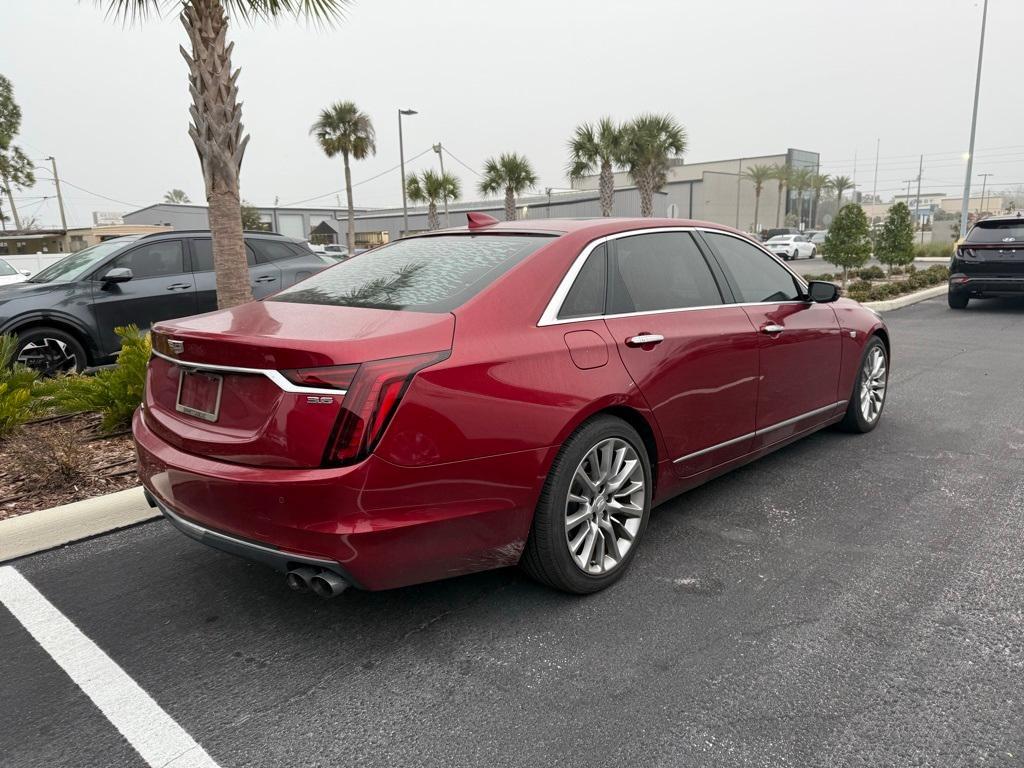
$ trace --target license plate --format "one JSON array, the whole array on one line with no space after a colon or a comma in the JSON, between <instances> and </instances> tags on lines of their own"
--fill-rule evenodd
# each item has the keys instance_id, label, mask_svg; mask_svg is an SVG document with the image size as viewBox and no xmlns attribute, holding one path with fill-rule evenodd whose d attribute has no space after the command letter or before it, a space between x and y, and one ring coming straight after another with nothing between
<instances>
[{"instance_id":1,"label":"license plate","mask_svg":"<svg viewBox=\"0 0 1024 768\"><path fill-rule=\"evenodd\" d=\"M177 411L211 422L217 421L218 417L223 383L223 379L221 375L186 369L181 369L176 406Z\"/></svg>"}]
</instances>

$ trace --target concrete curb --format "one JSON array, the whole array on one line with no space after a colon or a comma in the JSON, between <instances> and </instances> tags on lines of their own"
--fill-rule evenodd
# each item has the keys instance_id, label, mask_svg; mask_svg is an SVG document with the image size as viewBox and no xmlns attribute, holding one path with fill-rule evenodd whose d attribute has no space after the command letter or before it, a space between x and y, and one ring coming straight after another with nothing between
<instances>
[{"instance_id":1,"label":"concrete curb","mask_svg":"<svg viewBox=\"0 0 1024 768\"><path fill-rule=\"evenodd\" d=\"M944 295L947 291L947 285L943 284L920 291L888 300L863 303L863 306L878 312L882 312L894 310Z\"/></svg>"},{"instance_id":2,"label":"concrete curb","mask_svg":"<svg viewBox=\"0 0 1024 768\"><path fill-rule=\"evenodd\" d=\"M0 562L24 556L149 520L160 516L159 511L148 506L141 486L109 494L35 512L0 521Z\"/></svg>"}]
</instances>

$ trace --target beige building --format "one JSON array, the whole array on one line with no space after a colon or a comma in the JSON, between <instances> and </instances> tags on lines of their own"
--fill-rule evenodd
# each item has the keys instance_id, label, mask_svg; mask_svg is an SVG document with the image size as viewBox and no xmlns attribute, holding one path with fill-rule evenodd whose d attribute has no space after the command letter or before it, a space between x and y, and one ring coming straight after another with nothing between
<instances>
[{"instance_id":1,"label":"beige building","mask_svg":"<svg viewBox=\"0 0 1024 768\"><path fill-rule=\"evenodd\" d=\"M993 195L985 194L984 201L979 193L978 197L973 195L969 199L968 211L973 214L984 213L1000 213L1006 211L1010 201L1002 195L997 194ZM943 211L951 213L960 213L962 209L963 196L953 198L945 198L940 202L940 206Z\"/></svg>"},{"instance_id":2,"label":"beige building","mask_svg":"<svg viewBox=\"0 0 1024 768\"><path fill-rule=\"evenodd\" d=\"M161 225L118 224L118 225L97 226L80 228L72 228L67 231L66 240L66 251L75 252L107 240L128 235L144 235L159 232L170 231L173 227Z\"/></svg>"}]
</instances>

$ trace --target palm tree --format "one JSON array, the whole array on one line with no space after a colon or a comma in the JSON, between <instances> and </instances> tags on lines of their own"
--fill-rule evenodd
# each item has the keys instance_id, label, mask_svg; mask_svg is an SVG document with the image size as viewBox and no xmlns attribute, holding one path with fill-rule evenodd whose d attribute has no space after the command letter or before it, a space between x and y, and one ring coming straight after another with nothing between
<instances>
[{"instance_id":1,"label":"palm tree","mask_svg":"<svg viewBox=\"0 0 1024 768\"><path fill-rule=\"evenodd\" d=\"M743 172L742 176L754 185L755 198L754 229L755 235L759 230L759 203L765 182L773 178L774 170L773 166L763 165L752 165Z\"/></svg>"},{"instance_id":2,"label":"palm tree","mask_svg":"<svg viewBox=\"0 0 1024 768\"><path fill-rule=\"evenodd\" d=\"M641 204L641 214L645 217L653 217L653 195L663 187L666 182L670 159L682 155L687 149L687 137L685 128L669 115L647 114L638 116L624 127L623 147L623 161L637 186Z\"/></svg>"},{"instance_id":3,"label":"palm tree","mask_svg":"<svg viewBox=\"0 0 1024 768\"><path fill-rule=\"evenodd\" d=\"M578 126L569 142L570 158L567 174L571 181L576 181L595 171L599 171L599 188L602 216L608 217L612 215L614 194L614 166L621 163L623 154L623 130L609 117L603 117L596 124L584 123Z\"/></svg>"},{"instance_id":4,"label":"palm tree","mask_svg":"<svg viewBox=\"0 0 1024 768\"><path fill-rule=\"evenodd\" d=\"M816 173L812 175L810 182L810 187L813 192L813 202L811 215L812 221L812 227L816 227L819 219L818 213L821 195L824 190L831 188L832 180L828 174Z\"/></svg>"},{"instance_id":5,"label":"palm tree","mask_svg":"<svg viewBox=\"0 0 1024 768\"><path fill-rule=\"evenodd\" d=\"M804 194L810 186L812 178L814 174L813 170L809 168L798 168L793 170L790 182L791 188L795 190L797 194L797 202L798 210L797 214L798 228L802 230L803 214L803 208Z\"/></svg>"},{"instance_id":6,"label":"palm tree","mask_svg":"<svg viewBox=\"0 0 1024 768\"><path fill-rule=\"evenodd\" d=\"M784 198L783 193L784 188L788 186L792 172L792 168L786 162L781 165L777 164L773 166L772 178L778 182L778 195L777 206L776 227L780 227L781 221L782 202Z\"/></svg>"},{"instance_id":7,"label":"palm tree","mask_svg":"<svg viewBox=\"0 0 1024 768\"><path fill-rule=\"evenodd\" d=\"M352 101L344 101L335 103L322 111L317 121L310 130L310 134L315 136L325 154L331 158L341 153L343 159L347 205L347 217L348 221L347 244L349 253L355 253L355 222L350 164L350 159L361 160L376 153L375 132L371 119L359 110Z\"/></svg>"},{"instance_id":8,"label":"palm tree","mask_svg":"<svg viewBox=\"0 0 1024 768\"><path fill-rule=\"evenodd\" d=\"M189 204L191 201L187 194L182 190L174 188L168 191L164 196L164 202L175 204Z\"/></svg>"},{"instance_id":9,"label":"palm tree","mask_svg":"<svg viewBox=\"0 0 1024 768\"><path fill-rule=\"evenodd\" d=\"M457 200L461 193L460 183L458 178L448 173L441 174L429 169L418 175L412 173L407 177L406 186L408 198L414 202L426 202L428 206L428 230L435 230L439 228L439 222L437 204L439 200Z\"/></svg>"},{"instance_id":10,"label":"palm tree","mask_svg":"<svg viewBox=\"0 0 1024 768\"><path fill-rule=\"evenodd\" d=\"M504 204L506 220L511 221L516 219L516 196L535 185L537 181L537 176L526 157L513 153L503 153L497 158L488 158L484 165L484 175L479 184L479 191L485 195L496 194L504 190Z\"/></svg>"},{"instance_id":11,"label":"palm tree","mask_svg":"<svg viewBox=\"0 0 1024 768\"><path fill-rule=\"evenodd\" d=\"M127 22L162 15L164 9L175 8L189 39L190 50L180 49L189 69L189 90L192 100L189 133L198 153L203 174L208 205L219 307L229 307L251 300L252 294L242 231L239 173L248 139L241 122L241 104L238 98L238 69L232 69L231 56L233 45L227 39L229 16L242 21L273 21L285 16L308 19L316 23L329 23L340 18L348 0L183 0L175 4L149 0L96 0L97 4L105 5L109 16Z\"/></svg>"},{"instance_id":12,"label":"palm tree","mask_svg":"<svg viewBox=\"0 0 1024 768\"><path fill-rule=\"evenodd\" d=\"M837 176L832 179L831 187L835 191L837 199L837 211L843 207L842 195L845 190L853 188L853 182L848 176Z\"/></svg>"}]
</instances>

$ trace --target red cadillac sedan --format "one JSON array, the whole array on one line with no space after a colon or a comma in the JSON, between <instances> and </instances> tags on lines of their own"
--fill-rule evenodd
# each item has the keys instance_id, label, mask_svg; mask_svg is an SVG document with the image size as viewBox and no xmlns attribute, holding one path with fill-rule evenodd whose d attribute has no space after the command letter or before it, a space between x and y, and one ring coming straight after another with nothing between
<instances>
[{"instance_id":1,"label":"red cadillac sedan","mask_svg":"<svg viewBox=\"0 0 1024 768\"><path fill-rule=\"evenodd\" d=\"M541 581L572 593L593 593L620 578L636 553L654 505L830 424L862 434L877 426L885 401L890 342L882 319L823 282L806 283L761 246L735 230L711 223L650 219L542 220L502 223L471 213L469 227L408 238L353 258L259 302L155 326L144 401L133 421L141 475L148 497L179 530L213 547L264 562L284 572L290 586L330 597L350 586L379 590L516 564Z\"/></svg>"}]
</instances>

